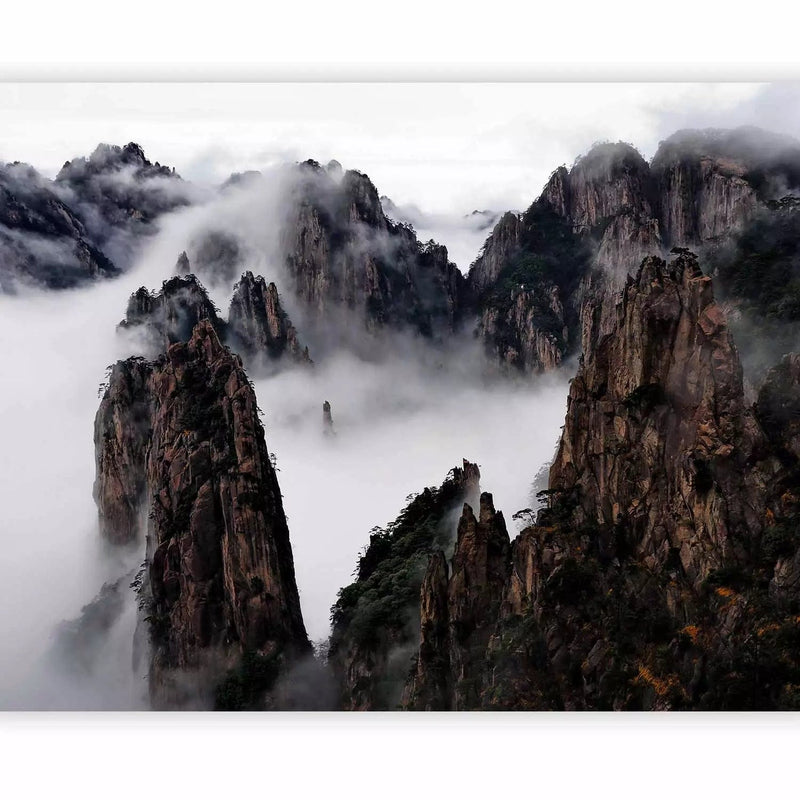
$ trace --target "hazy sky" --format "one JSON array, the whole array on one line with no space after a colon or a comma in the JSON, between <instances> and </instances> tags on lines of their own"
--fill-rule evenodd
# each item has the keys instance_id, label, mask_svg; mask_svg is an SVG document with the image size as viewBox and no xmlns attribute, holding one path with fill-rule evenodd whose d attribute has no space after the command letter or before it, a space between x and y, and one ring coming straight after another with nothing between
<instances>
[{"instance_id":1,"label":"hazy sky","mask_svg":"<svg viewBox=\"0 0 800 800\"><path fill-rule=\"evenodd\" d=\"M233 171L262 167L275 161L337 158L346 167L368 172L380 191L399 203L414 203L427 212L468 212L476 208L524 208L533 200L555 166L569 164L596 141L622 139L635 145L649 159L662 139L679 127L752 124L800 135L800 89L797 84L597 83L393 84L228 84L224 83L154 84L0 84L0 159L26 161L52 176L66 159L90 153L99 141L114 143L139 142L150 158L175 167L184 177L198 181L222 181Z\"/></svg>"}]
</instances>

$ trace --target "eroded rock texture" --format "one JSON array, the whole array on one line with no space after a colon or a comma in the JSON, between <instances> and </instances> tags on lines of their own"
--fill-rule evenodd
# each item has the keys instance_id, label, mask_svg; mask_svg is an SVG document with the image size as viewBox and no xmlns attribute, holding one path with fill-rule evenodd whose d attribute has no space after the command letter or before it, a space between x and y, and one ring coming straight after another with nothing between
<instances>
[{"instance_id":1,"label":"eroded rock texture","mask_svg":"<svg viewBox=\"0 0 800 800\"><path fill-rule=\"evenodd\" d=\"M442 551L432 554L421 590L420 601L421 636L416 668L404 695L404 708L416 710L469 710L479 706L485 666L486 651L499 612L508 571L509 539L502 513L495 511L491 494L481 493L478 518L466 503L459 523L449 578L446 558Z\"/></svg>"},{"instance_id":2,"label":"eroded rock texture","mask_svg":"<svg viewBox=\"0 0 800 800\"><path fill-rule=\"evenodd\" d=\"M223 346L210 320L200 320L188 341L175 343L153 363L137 360L117 364L96 419L98 476L96 493L104 535L118 543L143 535L140 520L146 519L149 592L146 600L152 647L149 678L151 701L156 708L211 707L216 703L236 707L242 693L257 706L269 702L262 692L257 698L248 694L248 686L226 679L226 670L240 669L253 676L253 658L274 669L309 652L297 591L289 535L276 475L270 461L254 393L239 359Z\"/></svg>"},{"instance_id":3,"label":"eroded rock texture","mask_svg":"<svg viewBox=\"0 0 800 800\"><path fill-rule=\"evenodd\" d=\"M669 263L650 257L627 282L607 334L594 329L579 372L572 383L564 431L536 523L525 528L510 545L485 496L478 520L465 508L452 561L442 551L431 554L421 587L419 648L408 671L402 706L411 709L587 710L592 709L788 709L798 707L800 582L800 479L796 446L799 369L796 356L788 356L770 373L754 409L745 404L739 360L722 311L693 254L680 250ZM383 591L377 586L370 602L379 604Z\"/></svg>"},{"instance_id":4,"label":"eroded rock texture","mask_svg":"<svg viewBox=\"0 0 800 800\"><path fill-rule=\"evenodd\" d=\"M735 554L743 558L763 515L763 486L753 480L751 468L761 445L761 431L744 405L741 369L721 308L714 302L711 279L703 275L694 256L686 251L668 264L655 257L644 261L636 278L630 280L616 309L615 332L590 344L578 374L571 384L566 425L550 476L551 486L575 492L587 522L612 526L623 517L636 540L637 553L649 567L662 567L673 549L677 552L688 575L698 581Z\"/></svg>"},{"instance_id":5,"label":"eroded rock texture","mask_svg":"<svg viewBox=\"0 0 800 800\"><path fill-rule=\"evenodd\" d=\"M256 277L248 270L235 286L231 301L228 322L228 336L232 347L249 359L275 360L285 356L298 363L311 363L308 348L301 345L296 331L281 304L276 285L272 283L267 284L261 276Z\"/></svg>"},{"instance_id":6,"label":"eroded rock texture","mask_svg":"<svg viewBox=\"0 0 800 800\"><path fill-rule=\"evenodd\" d=\"M465 461L462 468L454 468L440 488L427 488L413 499L393 524L372 532L368 546L359 560L356 582L341 590L332 611L332 632L330 640L329 658L340 692L339 707L346 710L393 710L400 706L412 658L419 648L420 590L423 583L429 554L452 549L459 512L465 501L475 503L480 475L477 465Z\"/></svg>"},{"instance_id":7,"label":"eroded rock texture","mask_svg":"<svg viewBox=\"0 0 800 800\"><path fill-rule=\"evenodd\" d=\"M291 199L291 213L282 235L283 246L295 293L317 319L326 320L346 309L356 310L369 328L400 327L428 336L446 334L458 325L463 304L464 279L456 266L448 260L446 248L432 242L421 244L410 227L392 222L384 215L377 191L367 176L349 170L339 177L310 160L300 166Z\"/></svg>"}]
</instances>

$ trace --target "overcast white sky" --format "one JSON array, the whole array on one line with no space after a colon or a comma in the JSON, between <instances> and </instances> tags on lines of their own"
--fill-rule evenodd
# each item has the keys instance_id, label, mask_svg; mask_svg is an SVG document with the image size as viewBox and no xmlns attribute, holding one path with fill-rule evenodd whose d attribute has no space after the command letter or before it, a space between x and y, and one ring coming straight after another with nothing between
<instances>
[{"instance_id":1,"label":"overcast white sky","mask_svg":"<svg viewBox=\"0 0 800 800\"><path fill-rule=\"evenodd\" d=\"M223 181L231 172L261 167L279 160L338 159L344 166L368 173L380 191L399 203L414 203L426 212L468 212L476 208L524 208L533 200L556 165L569 164L596 141L622 139L635 145L649 159L661 140L679 127L739 124L754 124L800 135L800 90L797 84L536 83L308 84L156 83L70 84L0 83L0 159L26 161L52 177L66 159L90 153L98 142L140 142L149 158L175 167L184 177L197 181Z\"/></svg>"}]
</instances>

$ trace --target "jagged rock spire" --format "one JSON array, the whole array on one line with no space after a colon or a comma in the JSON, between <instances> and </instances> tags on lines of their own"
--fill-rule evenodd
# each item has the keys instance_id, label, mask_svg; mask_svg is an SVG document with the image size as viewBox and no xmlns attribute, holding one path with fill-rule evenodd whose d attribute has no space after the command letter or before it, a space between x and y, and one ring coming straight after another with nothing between
<instances>
[{"instance_id":1,"label":"jagged rock spire","mask_svg":"<svg viewBox=\"0 0 800 800\"><path fill-rule=\"evenodd\" d=\"M635 532L636 548L652 566L663 565L673 548L694 580L701 581L710 570L739 555L761 523L754 479L746 465L759 445L760 430L744 404L741 367L721 308L714 300L710 278L703 275L693 254L683 250L668 264L656 257L646 259L625 288L610 336L596 335L588 344L581 367L570 388L566 424L550 476L550 486L575 493L584 522L613 526L622 516Z\"/></svg>"},{"instance_id":2,"label":"jagged rock spire","mask_svg":"<svg viewBox=\"0 0 800 800\"><path fill-rule=\"evenodd\" d=\"M311 363L308 348L301 345L296 330L282 306L275 282L267 284L263 277L253 275L252 271L246 271L236 286L231 300L228 323L232 345L250 359L278 359L284 355L299 363Z\"/></svg>"},{"instance_id":3,"label":"jagged rock spire","mask_svg":"<svg viewBox=\"0 0 800 800\"><path fill-rule=\"evenodd\" d=\"M221 342L210 320L200 320L188 341L175 343L155 362L131 360L116 365L96 418L97 479L96 492L103 536L118 544L142 535L138 524L147 519L147 555L149 586L149 623L153 650L150 671L151 700L156 708L207 707L226 668L245 652L290 660L310 651L301 615L288 529L276 475L269 458L254 392L239 360Z\"/></svg>"}]
</instances>

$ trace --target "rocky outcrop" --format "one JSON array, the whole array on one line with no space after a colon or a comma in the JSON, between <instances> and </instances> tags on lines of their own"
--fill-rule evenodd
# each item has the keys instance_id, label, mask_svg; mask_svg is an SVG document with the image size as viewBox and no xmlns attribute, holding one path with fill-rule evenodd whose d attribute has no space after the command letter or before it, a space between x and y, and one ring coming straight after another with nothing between
<instances>
[{"instance_id":1,"label":"rocky outcrop","mask_svg":"<svg viewBox=\"0 0 800 800\"><path fill-rule=\"evenodd\" d=\"M450 630L450 661L453 679L453 710L475 708L480 696L480 686L476 685L475 677L483 668L486 649L493 629L493 621L499 612L503 589L507 576L509 539L502 513L495 511L491 493L482 493L480 499L480 510L477 520L469 506L465 507L459 524L456 545L452 560L452 572L448 586L448 611Z\"/></svg>"},{"instance_id":2,"label":"rocky outcrop","mask_svg":"<svg viewBox=\"0 0 800 800\"><path fill-rule=\"evenodd\" d=\"M151 702L155 708L213 707L228 707L243 692L248 693L254 658L264 670L275 670L310 651L301 616L288 530L275 471L271 464L253 390L238 358L222 345L210 320L200 320L188 341L174 343L155 362L131 361L116 365L96 419L98 504L103 532L111 541L120 542L143 535L141 520L146 520L148 580L145 595L152 650L149 675ZM246 695L254 705L269 704L268 685L257 696ZM127 397L135 397L135 409L128 406Z\"/></svg>"},{"instance_id":3,"label":"rocky outcrop","mask_svg":"<svg viewBox=\"0 0 800 800\"><path fill-rule=\"evenodd\" d=\"M228 336L232 347L250 361L259 361L262 367L269 360L275 360L285 356L299 363L311 363L307 347L301 346L295 329L281 304L275 283L267 284L261 276L256 277L248 270L235 286L230 306L228 321Z\"/></svg>"},{"instance_id":4,"label":"rocky outcrop","mask_svg":"<svg viewBox=\"0 0 800 800\"><path fill-rule=\"evenodd\" d=\"M515 370L531 373L553 370L560 364L565 354L570 336L564 309L560 301L558 286L551 286L547 293L542 289L527 290L519 288L511 290L510 303L498 302L486 305L479 320L476 332L484 341L489 352L503 364Z\"/></svg>"},{"instance_id":5,"label":"rocky outcrop","mask_svg":"<svg viewBox=\"0 0 800 800\"><path fill-rule=\"evenodd\" d=\"M404 708L416 710L467 710L479 707L487 647L499 612L508 570L509 539L502 513L495 511L491 494L481 493L478 519L469 505L465 504L458 528L449 579L445 555L440 550L431 556L420 594L420 647L415 671L405 692Z\"/></svg>"},{"instance_id":6,"label":"rocky outcrop","mask_svg":"<svg viewBox=\"0 0 800 800\"><path fill-rule=\"evenodd\" d=\"M151 294L144 286L137 290L129 300L125 317L120 323L117 329L138 335L146 353L151 357L163 352L173 343L187 341L199 320L209 320L220 338L224 339L226 335L226 324L219 316L205 289L194 275L186 273L185 277L174 277L163 282L161 290ZM182 253L178 260L182 272L190 268L186 254Z\"/></svg>"},{"instance_id":7,"label":"rocky outcrop","mask_svg":"<svg viewBox=\"0 0 800 800\"><path fill-rule=\"evenodd\" d=\"M327 400L323 402L323 434L327 436L331 436L335 435L332 415L331 404Z\"/></svg>"},{"instance_id":8,"label":"rocky outcrop","mask_svg":"<svg viewBox=\"0 0 800 800\"><path fill-rule=\"evenodd\" d=\"M171 168L150 162L138 144L130 143L122 147L101 143L88 158L76 158L65 163L55 179L55 184L68 200L85 218L87 225L101 243L106 242L113 231L123 229L130 233L139 234L152 232L152 223L162 214L188 204L192 198L191 190Z\"/></svg>"},{"instance_id":9,"label":"rocky outcrop","mask_svg":"<svg viewBox=\"0 0 800 800\"><path fill-rule=\"evenodd\" d=\"M737 232L751 218L762 203L794 192L800 183L800 145L796 140L757 129L744 127L731 130L680 130L661 143L651 165L652 172L658 186L659 212L663 232L668 244L684 246L698 245Z\"/></svg>"},{"instance_id":10,"label":"rocky outcrop","mask_svg":"<svg viewBox=\"0 0 800 800\"><path fill-rule=\"evenodd\" d=\"M704 256L746 230L748 225L786 193L796 192L800 186L800 145L794 140L754 129L737 129L729 131L681 131L663 142L649 165L632 146L622 143L596 145L569 170L562 166L553 173L538 199L521 218L521 230L514 236L500 224L485 245L485 252L472 267L468 282L474 296L479 324L477 331L495 357L533 371L552 366L535 359L520 362L517 347L506 348L507 329L484 321L487 311L492 322L498 294L506 293L509 279L526 286L537 282L545 293L558 283L561 303L574 317L561 357L578 349L579 340L585 350L587 325L607 335L614 320L603 310L596 320L586 320L587 305L612 310L628 276L636 271L643 258L652 255L663 257L669 247L701 247ZM591 253L577 267L579 275L569 288L552 279L542 282L542 256L555 249L565 233L556 226L542 225L542 208L569 224ZM533 319L526 319L513 334L514 340L539 339L541 331ZM774 234L762 248L772 260L778 257ZM722 277L722 289L735 293L742 282ZM573 240L568 248L577 251L579 244ZM752 244L752 233L741 246ZM538 240L531 232L538 228Z\"/></svg>"},{"instance_id":11,"label":"rocky outcrop","mask_svg":"<svg viewBox=\"0 0 800 800\"><path fill-rule=\"evenodd\" d=\"M340 690L339 707L345 710L390 710L398 708L402 702L409 674L409 662L419 647L420 595L424 578L428 556L441 550L447 552L453 549L458 512L465 502L475 503L480 475L477 465L465 461L462 468L454 468L439 489L427 488L413 499L396 520L384 530L378 529L372 532L368 546L359 560L356 581L341 590L332 611L332 632L330 640L329 661ZM431 702L439 702L438 696L431 695ZM420 689L419 698L426 690Z\"/></svg>"},{"instance_id":12,"label":"rocky outcrop","mask_svg":"<svg viewBox=\"0 0 800 800\"><path fill-rule=\"evenodd\" d=\"M55 289L68 288L89 280L115 275L119 270L102 251L97 242L81 220L56 192L52 184L28 165L16 163L0 166L0 291L10 293L22 285L36 284Z\"/></svg>"},{"instance_id":13,"label":"rocky outcrop","mask_svg":"<svg viewBox=\"0 0 800 800\"><path fill-rule=\"evenodd\" d=\"M636 278L629 281L616 311L616 327L611 336L591 343L570 389L566 425L550 476L551 487L575 494L585 522L612 526L623 517L635 540L637 553L651 568L663 567L674 549L689 577L698 583L730 558L744 557L763 516L762 487L748 478L761 443L761 431L744 405L741 368L721 310L714 300L710 279L701 273L695 256L685 251L668 264L656 258L645 259Z\"/></svg>"},{"instance_id":14,"label":"rocky outcrop","mask_svg":"<svg viewBox=\"0 0 800 800\"><path fill-rule=\"evenodd\" d=\"M568 217L578 229L589 231L624 213L647 219L653 217L652 201L653 189L647 163L633 146L623 143L607 143L594 146L584 157L580 158L566 176L558 170L550 179L556 186L546 188L543 195L546 201L554 200L552 207L559 215Z\"/></svg>"},{"instance_id":15,"label":"rocky outcrop","mask_svg":"<svg viewBox=\"0 0 800 800\"><path fill-rule=\"evenodd\" d=\"M384 215L377 191L367 176L354 171L348 171L338 180L313 161L299 166L292 194L291 212L281 237L294 292L318 320L329 320L345 310L355 310L372 330L388 327L406 328L426 336L442 335L452 331L460 321L463 304L464 280L457 267L448 260L446 249L432 242L422 246L409 226L393 223Z\"/></svg>"},{"instance_id":16,"label":"rocky outcrop","mask_svg":"<svg viewBox=\"0 0 800 800\"><path fill-rule=\"evenodd\" d=\"M475 333L483 342L487 355L506 367L524 372L540 372L554 368L575 348L580 336L578 296L581 281L590 269L592 254L585 237L575 231L571 222L559 216L543 199L534 203L520 218L507 214L495 229L496 241L488 241L483 256L471 267L467 281L477 317Z\"/></svg>"},{"instance_id":17,"label":"rocky outcrop","mask_svg":"<svg viewBox=\"0 0 800 800\"><path fill-rule=\"evenodd\" d=\"M139 538L143 529L142 509L146 493L145 457L152 427L150 387L151 365L142 358L133 358L115 363L112 369L94 422L94 441L96 465L96 474L93 493L98 508L100 533L108 541L116 545L131 544Z\"/></svg>"},{"instance_id":18,"label":"rocky outcrop","mask_svg":"<svg viewBox=\"0 0 800 800\"><path fill-rule=\"evenodd\" d=\"M522 234L522 216L511 212L506 212L496 224L484 245L481 254L471 266L469 274L470 288L476 295L480 296L488 289L492 288L504 267L508 264L518 251Z\"/></svg>"},{"instance_id":19,"label":"rocky outcrop","mask_svg":"<svg viewBox=\"0 0 800 800\"><path fill-rule=\"evenodd\" d=\"M693 255L683 251L668 265L655 258L646 260L625 288L611 334L594 338L571 388L565 429L550 475L549 504L515 542L503 609L488 655L494 680L483 696L484 708L793 708L793 676L800 674L796 650L787 649L790 608L797 590L798 543L785 532L796 520L796 473L776 456L793 437L781 424L796 387L790 357L774 372L754 412L745 405L739 363L723 315ZM752 665L754 641L758 642L758 681ZM772 431L764 436L759 421L774 419Z\"/></svg>"},{"instance_id":20,"label":"rocky outcrop","mask_svg":"<svg viewBox=\"0 0 800 800\"><path fill-rule=\"evenodd\" d=\"M182 274L163 282L160 292L151 293L143 286L130 297L125 318L117 329L137 336L140 348L151 358L165 351L171 344L187 341L199 320L209 320L220 340L242 356L250 369L257 373L275 369L275 363L284 358L303 364L312 364L307 347L301 346L296 330L284 311L274 282L267 285L263 278L248 271L234 287L227 321L220 317L205 288L190 271L192 266L184 251L179 257L175 270Z\"/></svg>"},{"instance_id":21,"label":"rocky outcrop","mask_svg":"<svg viewBox=\"0 0 800 800\"><path fill-rule=\"evenodd\" d=\"M800 495L796 452L798 357L789 355L769 376L754 410L745 404L739 360L721 309L693 254L680 250L669 264L649 257L625 286L610 332L592 334L577 377L572 381L565 427L538 517L511 545L488 496L483 494L479 519L465 508L450 569L445 552L433 551L421 586L419 648L403 694L402 707L419 710L470 709L558 710L605 709L757 709L797 707L800 654L795 646L800 592Z\"/></svg>"},{"instance_id":22,"label":"rocky outcrop","mask_svg":"<svg viewBox=\"0 0 800 800\"><path fill-rule=\"evenodd\" d=\"M420 642L415 669L404 692L402 706L407 710L430 711L446 711L451 707L451 694L452 678L450 662L450 638L448 604L448 561L443 551L437 551L431 555L420 592Z\"/></svg>"}]
</instances>

